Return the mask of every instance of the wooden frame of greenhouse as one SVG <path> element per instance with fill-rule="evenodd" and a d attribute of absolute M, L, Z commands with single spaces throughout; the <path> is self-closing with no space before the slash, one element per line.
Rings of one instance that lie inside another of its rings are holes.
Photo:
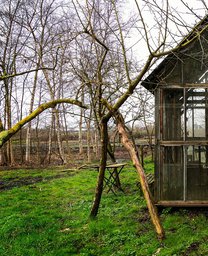
<path fill-rule="evenodd" d="M 208 17 L 205 17 L 181 43 L 180 50 L 168 55 L 159 65 L 141 84 L 155 95 L 155 122 L 156 126 L 155 135 L 155 201 L 157 205 L 170 206 L 208 206 Z"/>

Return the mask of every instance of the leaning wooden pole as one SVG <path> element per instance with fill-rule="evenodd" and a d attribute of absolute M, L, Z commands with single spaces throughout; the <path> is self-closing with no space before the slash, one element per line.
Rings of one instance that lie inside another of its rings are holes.
<path fill-rule="evenodd" d="M 164 239 L 165 235 L 164 230 L 161 224 L 157 209 L 153 202 L 152 196 L 150 192 L 149 188 L 143 168 L 139 161 L 136 150 L 133 143 L 128 135 L 128 133 L 125 127 L 124 122 L 122 117 L 120 114 L 116 115 L 117 125 L 118 131 L 121 136 L 122 143 L 124 146 L 128 151 L 130 155 L 134 165 L 135 166 L 140 179 L 141 186 L 147 205 L 151 218 L 153 224 L 156 230 L 159 239 Z"/>

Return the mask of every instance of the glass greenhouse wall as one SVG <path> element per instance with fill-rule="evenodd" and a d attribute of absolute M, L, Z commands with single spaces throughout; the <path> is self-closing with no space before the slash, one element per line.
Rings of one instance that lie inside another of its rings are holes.
<path fill-rule="evenodd" d="M 185 205 L 204 205 L 208 206 L 208 39 L 208 14 L 199 22 L 181 42 L 178 46 L 178 50 L 169 54 L 163 60 L 149 75 L 141 84 L 155 95 L 155 188 L 155 202 L 162 205 Z"/>
<path fill-rule="evenodd" d="M 157 121 L 156 136 L 156 202 L 171 201 L 208 201 L 208 88 L 198 87 L 175 88 L 169 85 L 170 88 L 166 88 L 162 87 L 157 89 L 156 96 L 156 117 Z"/>

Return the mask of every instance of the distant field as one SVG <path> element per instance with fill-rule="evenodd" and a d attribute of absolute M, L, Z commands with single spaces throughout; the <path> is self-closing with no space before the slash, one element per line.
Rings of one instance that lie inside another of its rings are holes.
<path fill-rule="evenodd" d="M 157 240 L 143 197 L 137 187 L 137 174 L 132 166 L 128 165 L 121 174 L 121 182 L 125 193 L 119 192 L 115 195 L 104 191 L 100 211 L 97 219 L 91 222 L 88 218 L 93 198 L 97 175 L 94 170 L 65 170 L 61 169 L 41 170 L 18 170 L 0 171 L 0 255 L 5 256 L 16 255 L 33 256 L 60 256 L 69 255 L 98 256 L 103 255 L 107 256 L 158 255 L 168 256 L 173 255 L 208 255 L 208 211 L 204 209 L 164 209 L 161 213 L 162 222 L 166 231 L 166 238 L 162 243 Z M 147 160 L 146 171 L 153 171 L 153 166 L 151 162 Z"/>

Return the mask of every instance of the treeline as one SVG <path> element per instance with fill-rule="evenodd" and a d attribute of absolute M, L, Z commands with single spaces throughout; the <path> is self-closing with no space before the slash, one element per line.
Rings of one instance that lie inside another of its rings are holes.
<path fill-rule="evenodd" d="M 81 161 L 85 159 L 85 161 L 97 160 L 98 161 L 100 157 L 100 143 L 99 138 L 96 134 L 96 130 L 90 129 L 90 140 L 87 130 L 83 129 L 82 133 L 82 137 L 80 141 L 80 136 L 79 131 L 74 130 L 68 131 L 61 131 L 61 142 L 64 154 L 66 158 L 68 163 L 72 163 L 75 165 Z M 27 162 L 27 165 L 31 166 L 48 165 L 52 165 L 63 164 L 62 159 L 60 155 L 57 140 L 57 135 L 55 129 L 51 136 L 49 136 L 50 128 L 42 128 L 37 130 L 32 128 L 31 131 L 31 139 L 30 150 L 31 158 L 30 162 Z M 27 148 L 26 141 L 27 129 L 23 129 L 13 136 L 12 143 L 13 155 L 14 161 L 16 165 L 25 165 L 26 161 L 25 157 Z M 139 149 L 141 145 L 149 145 L 150 140 L 154 138 L 154 133 L 151 134 L 151 138 L 147 137 L 149 136 L 148 131 L 144 128 L 135 127 L 132 134 Z M 115 129 L 109 132 L 109 138 L 114 152 L 122 156 L 119 157 L 124 157 L 127 153 L 119 151 L 126 151 L 122 148 L 121 150 L 122 145 L 118 134 Z M 2 149 L 0 157 L 0 165 L 4 166 L 7 165 L 8 161 L 6 152 Z M 154 131 L 153 127 L 150 128 Z M 140 151 L 140 153 L 146 153 Z"/>
<path fill-rule="evenodd" d="M 82 2 L 74 1 L 15 0 L 15 1 L 6 0 L 0 2 L 1 13 L 0 18 L 0 100 L 0 131 L 11 130 L 13 125 L 32 113 L 37 107 L 46 102 L 64 98 L 73 98 L 88 106 L 87 110 L 68 104 L 59 104 L 54 108 L 45 111 L 30 122 L 16 135 L 9 140 L 0 150 L 0 163 L 6 165 L 13 165 L 21 163 L 28 164 L 32 162 L 41 162 L 50 163 L 53 155 L 63 164 L 68 163 L 70 146 L 68 142 L 76 135 L 81 155 L 83 150 L 83 144 L 89 145 L 87 149 L 87 160 L 91 160 L 90 147 L 96 152 L 95 156 L 99 158 L 100 124 L 102 119 L 108 111 L 106 105 L 100 99 L 107 99 L 110 104 L 114 104 L 122 95 L 127 85 L 125 79 L 135 72 L 139 66 L 131 54 L 124 53 L 125 42 L 119 39 L 131 31 L 136 20 L 127 19 L 117 15 L 125 10 L 125 6 L 121 2 L 91 1 Z M 132 121 L 132 128 L 137 120 L 144 122 L 144 113 L 148 116 L 153 106 L 150 94 L 140 88 L 135 89 L 135 97 L 133 102 L 126 99 L 124 111 Z M 34 152 L 39 152 L 38 159 L 34 158 Z M 72 135 L 69 130 L 79 131 Z M 152 118 L 146 117 L 145 123 L 149 119 L 152 123 Z M 108 127 L 115 127 L 112 121 Z"/>

